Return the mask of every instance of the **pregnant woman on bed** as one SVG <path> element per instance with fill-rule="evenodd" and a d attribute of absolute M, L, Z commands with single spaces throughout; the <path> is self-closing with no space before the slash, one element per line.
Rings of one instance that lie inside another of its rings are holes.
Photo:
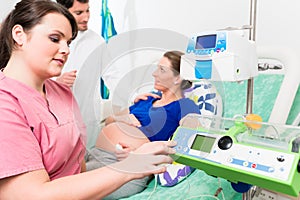
<path fill-rule="evenodd" d="M 94 148 L 89 153 L 87 157 L 87 170 L 91 170 L 97 168 L 116 162 L 123 156 L 145 143 L 155 141 L 165 141 L 169 139 L 175 131 L 179 124 L 180 119 L 190 113 L 199 113 L 199 109 L 193 101 L 183 96 L 183 91 L 191 86 L 191 82 L 186 80 L 182 80 L 180 76 L 180 62 L 182 53 L 178 51 L 170 51 L 165 53 L 160 60 L 156 70 L 152 73 L 155 80 L 154 84 L 154 88 L 161 92 L 161 97 L 150 96 L 145 100 L 141 100 L 123 111 L 117 115 L 107 118 L 106 125 L 102 130 L 98 137 Z M 148 178 L 131 181 L 109 196 L 105 199 L 117 199 L 137 193 L 143 190 L 147 186 Z M 116 154 L 116 146 L 118 146 L 122 153 Z M 148 159 L 145 156 L 145 161 Z"/>

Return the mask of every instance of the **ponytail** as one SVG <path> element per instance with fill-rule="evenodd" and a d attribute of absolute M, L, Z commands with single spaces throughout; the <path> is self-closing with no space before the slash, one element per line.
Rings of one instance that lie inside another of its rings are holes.
<path fill-rule="evenodd" d="M 192 87 L 192 82 L 188 80 L 183 79 L 180 86 L 181 90 L 185 90 L 191 87 Z"/>

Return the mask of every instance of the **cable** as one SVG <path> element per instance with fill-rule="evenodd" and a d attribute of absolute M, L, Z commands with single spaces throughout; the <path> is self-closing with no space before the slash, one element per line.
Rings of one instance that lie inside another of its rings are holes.
<path fill-rule="evenodd" d="M 189 200 L 195 198 L 206 197 L 210 197 L 217 200 L 221 200 L 217 197 L 220 192 L 222 196 L 222 199 L 225 200 L 225 197 L 222 186 L 221 185 L 221 181 L 219 177 L 218 179 L 218 184 L 219 186 L 214 195 L 204 194 L 196 196 L 193 196 L 185 199 L 185 200 Z"/>
<path fill-rule="evenodd" d="M 221 188 L 221 192 L 220 190 L 223 200 L 225 200 L 225 196 L 223 191 L 220 178 L 218 177 L 219 188 Z"/>
<path fill-rule="evenodd" d="M 217 200 L 221 200 L 219 198 L 212 195 L 206 195 L 202 194 L 204 195 L 194 196 L 190 197 L 184 200 L 189 200 L 195 198 L 199 199 L 199 197 L 210 197 Z"/>
<path fill-rule="evenodd" d="M 154 175 L 155 181 L 154 179 L 155 183 L 154 187 L 152 191 L 147 199 L 148 200 L 150 200 L 153 194 L 154 194 L 157 187 L 158 181 L 158 174 L 156 174 Z"/>

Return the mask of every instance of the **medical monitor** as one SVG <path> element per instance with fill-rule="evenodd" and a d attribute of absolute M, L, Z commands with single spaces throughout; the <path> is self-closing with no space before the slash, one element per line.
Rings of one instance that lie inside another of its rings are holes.
<path fill-rule="evenodd" d="M 193 142 L 190 148 L 190 149 L 197 150 L 203 152 L 210 153 L 216 139 L 217 138 L 202 135 L 198 134 L 195 137 Z"/>
<path fill-rule="evenodd" d="M 211 34 L 213 35 L 209 35 L 199 36 L 197 37 L 196 42 L 195 49 L 207 49 L 207 48 L 211 49 L 216 47 L 216 39 L 217 35 L 215 34 Z"/>
<path fill-rule="evenodd" d="M 233 31 L 227 31 L 208 31 L 199 33 L 191 37 L 188 42 L 185 55 L 182 58 L 180 74 L 183 78 L 189 80 L 196 81 L 200 79 L 206 79 L 216 81 L 243 81 L 258 75 L 257 60 L 256 46 L 254 42 L 249 40 L 247 37 L 239 32 Z"/>

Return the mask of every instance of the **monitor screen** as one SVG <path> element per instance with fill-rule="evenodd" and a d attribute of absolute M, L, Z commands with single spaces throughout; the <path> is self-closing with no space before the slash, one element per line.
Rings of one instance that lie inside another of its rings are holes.
<path fill-rule="evenodd" d="M 198 36 L 196 40 L 196 44 L 195 49 L 200 49 L 215 48 L 216 44 L 216 34 L 212 34 L 214 35 L 210 35 Z"/>
<path fill-rule="evenodd" d="M 194 140 L 192 146 L 191 144 L 191 149 L 200 151 L 208 153 L 210 153 L 210 152 L 215 141 L 215 138 L 211 137 L 209 137 L 201 135 L 196 135 L 195 139 Z"/>

